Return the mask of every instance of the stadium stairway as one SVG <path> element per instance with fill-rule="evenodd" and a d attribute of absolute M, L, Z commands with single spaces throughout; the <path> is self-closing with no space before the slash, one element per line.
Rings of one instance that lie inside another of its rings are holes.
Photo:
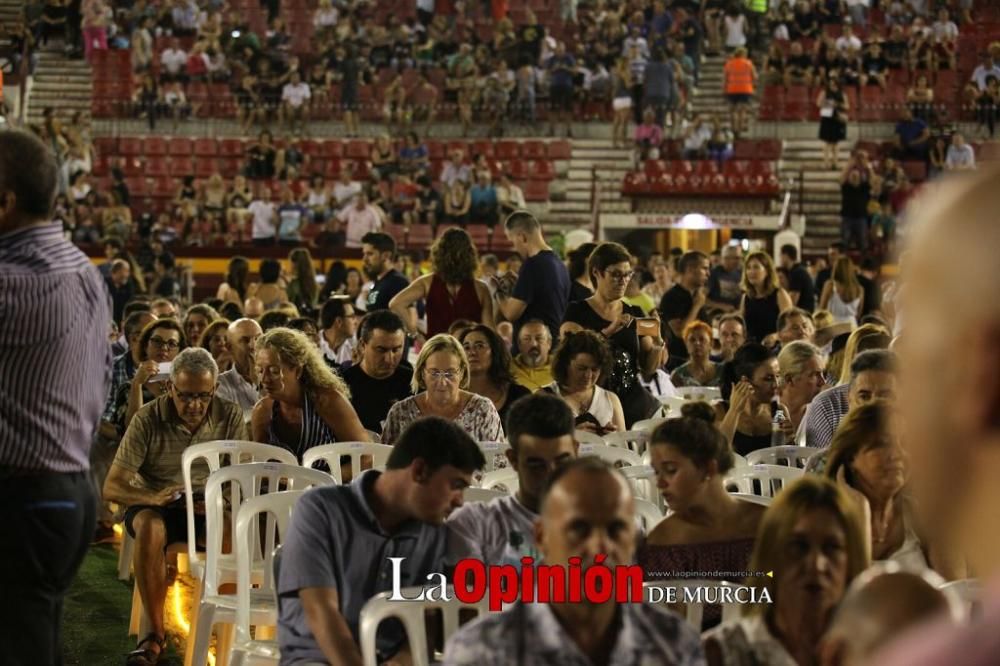
<path fill-rule="evenodd" d="M 47 107 L 55 108 L 65 123 L 76 111 L 82 111 L 86 117 L 90 117 L 92 78 L 91 69 L 84 59 L 73 59 L 65 56 L 61 41 L 50 45 L 39 52 L 39 60 L 27 104 L 27 117 L 29 123 L 41 123 L 43 110 Z"/>
<path fill-rule="evenodd" d="M 24 4 L 23 0 L 0 0 L 0 22 L 4 25 L 10 25 L 14 23 L 20 15 Z"/>
<path fill-rule="evenodd" d="M 634 168 L 632 149 L 612 147 L 610 139 L 573 139 L 572 152 L 565 184 L 565 193 L 553 192 L 549 210 L 545 218 L 548 226 L 559 227 L 570 227 L 591 224 L 593 211 L 592 200 L 592 190 L 595 174 L 600 187 L 601 213 L 629 212 L 629 202 L 621 196 L 621 183 L 626 172 Z"/>
<path fill-rule="evenodd" d="M 803 239 L 803 249 L 806 254 L 824 254 L 829 243 L 840 239 L 840 172 L 825 167 L 822 161 L 822 143 L 817 139 L 784 139 L 781 159 L 778 165 L 779 177 L 783 183 L 793 179 L 797 184 L 800 173 L 804 176 L 801 191 L 798 186 L 792 188 L 791 210 L 793 214 L 804 212 L 806 219 L 806 233 Z M 841 145 L 841 167 L 848 156 L 846 146 Z"/>
<path fill-rule="evenodd" d="M 689 101 L 692 112 L 696 114 L 718 114 L 725 124 L 729 125 L 729 106 L 723 92 L 723 73 L 726 57 L 721 55 L 703 57 L 700 70 L 699 83 Z M 759 106 L 759 100 L 755 100 L 751 105 L 748 137 L 754 136 L 754 128 Z M 675 131 L 674 136 L 679 139 L 679 133 Z M 761 64 L 757 62 L 758 69 Z"/>

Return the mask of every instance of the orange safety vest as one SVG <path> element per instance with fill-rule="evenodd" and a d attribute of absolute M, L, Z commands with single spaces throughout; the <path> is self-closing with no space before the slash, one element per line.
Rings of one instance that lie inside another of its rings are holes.
<path fill-rule="evenodd" d="M 753 81 L 753 74 L 754 68 L 752 62 L 746 58 L 732 58 L 724 65 L 725 83 L 725 94 L 753 94 L 754 90 Z"/>

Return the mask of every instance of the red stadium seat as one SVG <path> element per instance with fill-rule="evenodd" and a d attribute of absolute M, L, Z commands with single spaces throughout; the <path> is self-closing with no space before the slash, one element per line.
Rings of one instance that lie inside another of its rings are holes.
<path fill-rule="evenodd" d="M 194 166 L 193 161 L 190 156 L 185 157 L 174 157 L 171 162 L 170 173 L 176 176 L 181 177 L 190 175 L 194 175 Z"/>
<path fill-rule="evenodd" d="M 571 159 L 572 150 L 572 146 L 569 141 L 561 140 L 553 141 L 548 143 L 548 157 L 553 160 L 567 160 Z"/>
<path fill-rule="evenodd" d="M 535 160 L 547 159 L 547 153 L 545 143 L 537 140 L 528 140 L 521 143 L 521 156 L 526 159 Z"/>
<path fill-rule="evenodd" d="M 165 156 L 167 153 L 167 143 L 162 137 L 146 137 L 143 141 L 143 154 L 147 156 Z"/>
<path fill-rule="evenodd" d="M 169 144 L 169 154 L 172 156 L 180 156 L 190 158 L 194 152 L 193 144 L 190 139 L 183 137 L 171 137 Z"/>
<path fill-rule="evenodd" d="M 507 166 L 507 169 L 512 178 L 516 180 L 522 180 L 528 177 L 528 171 L 526 163 L 520 159 L 510 161 Z"/>
<path fill-rule="evenodd" d="M 149 177 L 163 177 L 171 175 L 171 170 L 165 158 L 152 156 L 146 158 L 145 165 L 144 174 Z"/>
<path fill-rule="evenodd" d="M 200 138 L 195 140 L 194 145 L 194 154 L 199 157 L 215 157 L 217 153 L 217 146 L 215 138 Z"/>
<path fill-rule="evenodd" d="M 218 166 L 213 158 L 200 157 L 195 164 L 194 175 L 200 179 L 208 178 L 218 171 Z"/>
<path fill-rule="evenodd" d="M 554 166 L 552 162 L 545 160 L 538 160 L 533 163 L 530 173 L 531 179 L 536 180 L 550 181 L 555 179 L 556 175 Z"/>
<path fill-rule="evenodd" d="M 143 148 L 141 139 L 133 137 L 121 137 L 118 141 L 118 152 L 124 156 L 137 156 L 142 154 Z"/>
<path fill-rule="evenodd" d="M 219 155 L 223 157 L 236 157 L 243 158 L 245 154 L 246 150 L 243 139 L 222 139 L 219 143 Z"/>
<path fill-rule="evenodd" d="M 155 180 L 150 196 L 160 198 L 172 198 L 176 195 L 178 187 L 178 182 L 169 177 L 160 177 Z"/>
<path fill-rule="evenodd" d="M 323 156 L 329 159 L 330 158 L 341 159 L 344 155 L 344 144 L 338 140 L 327 140 L 322 143 L 322 152 Z"/>
<path fill-rule="evenodd" d="M 445 145 L 439 141 L 427 141 L 429 159 L 439 161 L 445 159 L 446 155 Z"/>
<path fill-rule="evenodd" d="M 472 150 L 475 155 L 484 155 L 488 158 L 492 158 L 494 155 L 494 146 L 492 141 L 486 140 L 478 140 L 473 142 L 472 146 Z"/>
<path fill-rule="evenodd" d="M 231 178 L 241 173 L 242 167 L 242 159 L 230 157 L 225 157 L 218 160 L 221 175 L 225 178 Z"/>
<path fill-rule="evenodd" d="M 522 188 L 526 201 L 536 202 L 547 201 L 549 197 L 548 183 L 543 181 L 534 180 L 523 183 Z"/>
<path fill-rule="evenodd" d="M 369 142 L 361 140 L 353 140 L 348 143 L 346 151 L 346 156 L 356 160 L 365 160 L 369 159 L 371 146 Z"/>
<path fill-rule="evenodd" d="M 495 145 L 495 155 L 498 159 L 505 160 L 511 160 L 520 157 L 520 146 L 517 142 L 508 140 L 500 140 Z"/>

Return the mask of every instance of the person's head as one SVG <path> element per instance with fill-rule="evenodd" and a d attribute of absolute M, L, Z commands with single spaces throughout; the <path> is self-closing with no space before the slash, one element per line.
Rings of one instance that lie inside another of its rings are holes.
<path fill-rule="evenodd" d="M 539 319 L 531 319 L 523 324 L 518 332 L 519 361 L 532 368 L 539 368 L 549 363 L 553 340 L 551 332 L 546 324 Z"/>
<path fill-rule="evenodd" d="M 780 312 L 777 322 L 777 329 L 778 337 L 783 345 L 796 341 L 812 342 L 816 329 L 812 314 L 800 308 L 794 307 Z"/>
<path fill-rule="evenodd" d="M 607 341 L 597 333 L 588 329 L 563 336 L 555 352 L 552 367 L 552 375 L 558 385 L 571 392 L 587 390 L 595 386 L 602 376 L 610 371 L 611 357 Z"/>
<path fill-rule="evenodd" d="M 742 316 L 736 313 L 729 313 L 720 317 L 718 321 L 718 326 L 721 354 L 725 361 L 731 360 L 736 351 L 746 343 L 746 323 Z"/>
<path fill-rule="evenodd" d="M 213 357 L 206 349 L 192 347 L 180 352 L 173 360 L 170 375 L 170 396 L 179 419 L 192 432 L 200 426 L 207 414 L 215 394 L 218 371 L 218 367 Z"/>
<path fill-rule="evenodd" d="M 288 313 L 280 309 L 274 309 L 266 312 L 258 318 L 264 332 L 277 328 L 286 327 L 292 316 Z"/>
<path fill-rule="evenodd" d="M 571 280 L 577 280 L 587 275 L 588 271 L 588 262 L 590 255 L 598 245 L 595 243 L 589 242 L 582 244 L 568 253 L 568 270 Z"/>
<path fill-rule="evenodd" d="M 790 269 L 796 265 L 798 261 L 798 248 L 792 244 L 784 244 L 780 250 L 780 266 Z"/>
<path fill-rule="evenodd" d="M 833 243 L 828 246 L 827 254 L 828 264 L 832 267 L 840 257 L 845 255 L 847 249 L 844 243 L 838 241 Z"/>
<path fill-rule="evenodd" d="M 385 379 L 393 375 L 401 362 L 406 339 L 403 321 L 399 316 L 388 310 L 377 310 L 367 314 L 360 322 L 358 334 L 359 348 L 361 355 L 361 368 L 367 375 L 376 379 Z"/>
<path fill-rule="evenodd" d="M 154 300 L 150 304 L 150 312 L 158 318 L 170 318 L 177 319 L 178 315 L 177 306 L 171 301 L 164 298 Z"/>
<path fill-rule="evenodd" d="M 246 299 L 243 310 L 246 316 L 253 319 L 260 319 L 264 313 L 264 303 L 260 298 L 253 297 Z"/>
<path fill-rule="evenodd" d="M 401 507 L 405 507 L 416 520 L 440 526 L 452 511 L 462 506 L 463 492 L 471 483 L 472 475 L 486 464 L 485 458 L 477 443 L 460 427 L 452 422 L 438 417 L 428 416 L 414 421 L 405 428 L 395 443 L 386 463 L 386 475 L 398 476 L 404 480 L 398 500 Z"/>
<path fill-rule="evenodd" d="M 495 254 L 485 254 L 480 257 L 480 268 L 481 274 L 485 277 L 492 277 L 497 275 L 499 271 L 499 261 Z"/>
<path fill-rule="evenodd" d="M 743 254 L 742 247 L 738 244 L 728 244 L 721 251 L 721 262 L 723 269 L 727 272 L 733 272 L 737 270 L 741 267 Z"/>
<path fill-rule="evenodd" d="M 347 293 L 352 296 L 356 296 L 361 290 L 363 286 L 363 281 L 360 272 L 355 268 L 352 267 L 347 269 L 345 276 L 345 289 Z"/>
<path fill-rule="evenodd" d="M 837 428 L 830 446 L 827 464 L 824 473 L 833 480 L 842 472 L 847 483 L 864 494 L 870 501 L 883 503 L 897 496 L 903 489 L 907 480 L 907 461 L 900 443 L 897 417 L 891 405 L 880 401 L 874 401 L 851 410 Z"/>
<path fill-rule="evenodd" d="M 111 262 L 110 276 L 111 282 L 117 287 L 121 287 L 128 283 L 131 275 L 131 269 L 130 265 L 126 260 L 120 259 L 116 259 Z"/>
<path fill-rule="evenodd" d="M 680 279 L 689 290 L 701 288 L 707 284 L 709 276 L 709 259 L 707 255 L 699 251 L 690 251 L 683 254 L 678 261 L 678 271 Z"/>
<path fill-rule="evenodd" d="M 143 330 L 139 339 L 139 350 L 138 357 L 140 361 L 152 360 L 161 363 L 171 362 L 187 345 L 181 325 L 173 318 L 158 319 L 148 324 Z"/>
<path fill-rule="evenodd" d="M 318 345 L 319 343 L 319 329 L 316 320 L 310 317 L 301 316 L 293 318 L 287 323 L 287 327 L 293 330 L 299 331 L 306 335 L 311 341 Z"/>
<path fill-rule="evenodd" d="M 862 352 L 872 350 L 882 350 L 887 349 L 892 339 L 891 335 L 885 327 L 874 324 L 863 324 L 853 331 L 848 338 L 844 350 L 842 366 L 839 375 L 839 383 L 846 383 L 852 380 L 851 368 L 856 357 Z"/>
<path fill-rule="evenodd" d="M 799 404 L 808 404 L 827 384 L 827 377 L 825 371 L 826 360 L 819 349 L 809 342 L 798 340 L 784 345 L 778 355 L 778 362 L 782 380 L 782 392 L 787 400 L 794 397 Z"/>
<path fill-rule="evenodd" d="M 278 282 L 281 274 L 281 265 L 279 261 L 274 259 L 265 259 L 260 262 L 259 273 L 261 283 L 266 284 L 273 284 Z"/>
<path fill-rule="evenodd" d="M 747 294 L 768 295 L 778 286 L 778 277 L 772 259 L 768 253 L 760 251 L 755 251 L 746 256 L 741 286 Z"/>
<path fill-rule="evenodd" d="M 199 337 L 198 346 L 209 351 L 218 363 L 221 356 L 228 355 L 228 343 L 227 332 L 230 322 L 227 320 L 219 318 L 208 325 Z"/>
<path fill-rule="evenodd" d="M 672 512 L 681 512 L 704 501 L 711 484 L 721 485 L 723 476 L 733 467 L 733 456 L 724 435 L 714 424 L 714 412 L 712 407 L 704 402 L 694 402 L 682 406 L 682 417 L 669 419 L 657 426 L 650 436 L 649 447 L 652 465 L 656 472 L 658 489 Z"/>
<path fill-rule="evenodd" d="M 394 239 L 388 234 L 380 232 L 368 232 L 362 238 L 362 259 L 364 272 L 369 278 L 374 280 L 387 271 L 391 269 L 393 260 L 396 253 L 396 244 Z"/>
<path fill-rule="evenodd" d="M 427 391 L 429 396 L 443 398 L 457 398 L 459 390 L 467 388 L 470 380 L 469 363 L 463 347 L 454 336 L 446 334 L 439 334 L 434 336 L 423 345 L 416 361 L 411 387 L 414 394 Z"/>
<path fill-rule="evenodd" d="M 555 469 L 577 457 L 577 444 L 574 439 L 575 422 L 572 412 L 563 400 L 552 394 L 540 392 L 517 399 L 511 406 L 504 425 L 510 447 L 506 454 L 512 468 L 518 472 L 519 487 L 518 496 L 523 505 L 537 512 L 539 501 L 549 477 Z"/>
<path fill-rule="evenodd" d="M 262 389 L 271 399 L 288 401 L 306 392 L 314 401 L 321 394 L 332 390 L 348 400 L 350 396 L 349 389 L 342 379 L 332 371 L 326 363 L 320 350 L 303 332 L 280 327 L 266 331 L 256 344 L 255 362 Z"/>
<path fill-rule="evenodd" d="M 629 282 L 634 275 L 630 254 L 626 248 L 618 243 L 607 242 L 597 245 L 588 259 L 588 271 L 598 294 L 607 301 L 615 301 L 624 297 Z"/>
<path fill-rule="evenodd" d="M 0 131 L 0 235 L 34 224 L 47 221 L 52 211 L 58 187 L 58 169 L 53 155 L 40 139 L 30 133 L 16 130 Z"/>
<path fill-rule="evenodd" d="M 510 354 L 504 342 L 492 328 L 482 324 L 477 324 L 460 332 L 458 339 L 463 345 L 469 364 L 470 375 L 484 375 L 493 386 L 498 387 L 506 386 L 512 381 L 509 367 L 511 358 Z"/>
<path fill-rule="evenodd" d="M 201 335 L 211 322 L 219 318 L 218 313 L 210 306 L 203 304 L 197 304 L 190 307 L 185 314 L 182 325 L 185 333 L 185 339 L 189 341 L 191 345 L 200 345 Z"/>
<path fill-rule="evenodd" d="M 754 389 L 753 400 L 759 403 L 769 403 L 777 393 L 780 383 L 780 369 L 777 360 L 772 351 L 760 344 L 751 342 L 746 344 L 735 353 L 733 358 L 724 368 L 721 391 L 723 399 L 729 400 L 734 386 L 741 381 L 745 380 L 751 383 Z"/>
<path fill-rule="evenodd" d="M 682 333 L 683 340 L 691 360 L 698 363 L 703 363 L 707 362 L 712 348 L 712 328 L 707 324 L 699 320 L 695 320 L 686 326 Z"/>
<path fill-rule="evenodd" d="M 474 279 L 478 265 L 478 253 L 468 233 L 460 228 L 449 228 L 433 243 L 430 253 L 430 259 L 433 271 L 441 277 L 447 284 L 459 284 L 468 280 Z"/>
<path fill-rule="evenodd" d="M 136 311 L 126 316 L 122 325 L 122 331 L 128 344 L 129 349 L 133 351 L 133 357 L 138 356 L 134 352 L 141 350 L 142 347 L 139 341 L 145 327 L 153 322 L 157 319 L 148 311 Z"/>
<path fill-rule="evenodd" d="M 895 402 L 898 382 L 898 364 L 896 354 L 886 349 L 876 349 L 859 353 L 850 365 L 850 380 L 848 392 L 848 404 L 852 410 L 856 409 L 876 401 Z"/>
<path fill-rule="evenodd" d="M 112 260 L 124 251 L 124 243 L 117 237 L 113 236 L 104 239 L 104 255 L 108 260 Z"/>
<path fill-rule="evenodd" d="M 227 334 L 229 350 L 232 355 L 235 366 L 246 374 L 255 358 L 257 342 L 263 334 L 263 331 L 258 323 L 252 319 L 243 318 L 233 321 L 228 327 Z"/>
<path fill-rule="evenodd" d="M 782 614 L 789 616 L 809 613 L 828 621 L 850 582 L 868 566 L 861 516 L 851 500 L 833 481 L 814 475 L 806 475 L 782 489 L 761 519 L 748 570 L 773 573 L 773 577 L 759 576 L 747 579 L 747 584 L 756 588 L 767 588 L 772 604 L 760 604 L 750 607 L 750 613 Z"/>
<path fill-rule="evenodd" d="M 357 317 L 351 300 L 347 298 L 332 297 L 323 304 L 320 311 L 320 326 L 324 331 L 329 330 L 344 338 L 350 338 L 356 334 L 357 326 Z"/>
<path fill-rule="evenodd" d="M 580 557 L 584 571 L 594 563 L 597 555 L 602 554 L 606 556 L 605 564 L 610 567 L 631 564 L 634 555 L 637 532 L 633 494 L 628 482 L 612 465 L 598 458 L 588 456 L 570 461 L 557 468 L 551 476 L 543 496 L 539 520 L 535 523 L 535 542 L 546 564 L 567 566 L 572 557 Z"/>
<path fill-rule="evenodd" d="M 523 256 L 529 256 L 533 250 L 543 245 L 541 226 L 536 218 L 530 213 L 526 211 L 515 211 L 508 216 L 504 222 L 505 232 L 517 253 Z"/>

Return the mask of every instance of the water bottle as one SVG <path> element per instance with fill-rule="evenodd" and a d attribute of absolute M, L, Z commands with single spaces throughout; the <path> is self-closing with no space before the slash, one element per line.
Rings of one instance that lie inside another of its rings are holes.
<path fill-rule="evenodd" d="M 771 401 L 771 411 L 772 415 L 771 426 L 771 447 L 785 446 L 785 434 L 782 428 L 785 417 L 784 413 L 777 399 Z"/>

